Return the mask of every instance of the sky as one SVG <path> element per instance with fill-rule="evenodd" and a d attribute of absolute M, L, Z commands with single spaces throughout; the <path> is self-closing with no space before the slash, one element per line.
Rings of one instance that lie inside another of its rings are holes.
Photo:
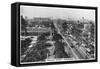
<path fill-rule="evenodd" d="M 20 14 L 24 16 L 24 17 L 27 16 L 28 18 L 39 17 L 50 17 L 55 18 L 53 19 L 60 18 L 64 19 L 71 18 L 77 20 L 83 19 L 81 18 L 84 17 L 85 19 L 95 21 L 95 10 L 86 9 L 82 9 L 70 8 L 62 8 L 52 7 L 48 7 L 34 6 L 26 6 L 22 5 L 21 7 L 20 5 Z"/>

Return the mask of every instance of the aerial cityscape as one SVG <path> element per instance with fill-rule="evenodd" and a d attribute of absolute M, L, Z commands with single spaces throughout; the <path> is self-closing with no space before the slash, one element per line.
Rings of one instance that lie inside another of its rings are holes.
<path fill-rule="evenodd" d="M 33 18 L 30 18 L 26 15 L 24 15 L 25 9 L 23 8 L 21 8 L 22 10 L 20 18 L 20 25 L 21 23 L 20 30 L 20 43 L 21 41 L 20 48 L 20 61 L 21 63 L 40 62 L 48 62 L 65 61 L 73 61 L 84 60 L 88 60 L 95 59 L 95 21 L 84 17 L 84 16 L 79 19 L 74 19 L 70 17 L 70 18 L 61 18 L 63 17 L 58 18 L 37 16 L 33 16 Z M 47 11 L 46 15 L 48 13 Z M 67 17 L 67 13 L 66 16 Z M 65 14 L 64 15 L 65 17 Z"/>

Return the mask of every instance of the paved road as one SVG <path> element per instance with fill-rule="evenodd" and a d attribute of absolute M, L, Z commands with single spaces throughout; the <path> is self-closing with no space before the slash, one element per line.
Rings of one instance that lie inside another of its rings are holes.
<path fill-rule="evenodd" d="M 71 48 L 71 43 L 67 37 L 64 37 L 60 31 L 61 30 L 57 27 L 57 23 L 55 22 L 54 21 L 54 26 L 55 26 L 58 32 L 63 38 L 67 44 L 69 46 L 66 48 L 69 48 L 70 53 L 73 58 L 78 59 L 84 59 L 88 58 L 87 54 L 82 50 L 79 48 L 75 46 L 74 48 Z M 67 52 L 68 52 L 68 51 L 67 50 Z"/>
<path fill-rule="evenodd" d="M 77 59 L 78 59 L 78 56 L 75 54 L 70 45 L 64 36 L 60 33 L 60 29 L 57 27 L 57 23 L 55 22 L 54 21 L 54 25 L 58 32 L 62 37 L 64 39 L 68 46 L 67 47 L 69 50 L 70 51 L 66 53 L 70 54 L 71 57 Z"/>

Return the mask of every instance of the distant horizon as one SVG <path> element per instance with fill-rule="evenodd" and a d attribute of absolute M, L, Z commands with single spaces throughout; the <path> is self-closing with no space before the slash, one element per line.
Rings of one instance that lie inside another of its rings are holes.
<path fill-rule="evenodd" d="M 67 19 L 80 20 L 84 18 L 86 20 L 96 21 L 95 20 L 95 10 L 87 9 L 83 9 L 69 8 L 59 8 L 55 7 L 57 8 L 53 7 L 48 7 L 34 6 L 20 6 L 20 14 L 23 15 L 24 19 L 26 17 L 29 19 L 33 19 L 35 17 L 47 18 L 60 19 Z"/>

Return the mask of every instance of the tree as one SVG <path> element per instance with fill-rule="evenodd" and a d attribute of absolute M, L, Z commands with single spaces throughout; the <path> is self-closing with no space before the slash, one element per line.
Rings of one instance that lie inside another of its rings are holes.
<path fill-rule="evenodd" d="M 92 37 L 94 38 L 94 24 L 92 24 L 90 28 L 91 36 Z"/>
<path fill-rule="evenodd" d="M 56 41 L 63 39 L 61 35 L 57 33 L 56 32 L 53 36 L 53 39 L 51 40 Z"/>
<path fill-rule="evenodd" d="M 77 37 L 81 37 L 82 30 L 81 30 L 77 28 L 75 27 L 77 26 L 73 26 L 72 30 L 71 28 L 71 33 L 72 35 Z"/>
<path fill-rule="evenodd" d="M 68 54 L 65 52 L 64 46 L 65 44 L 60 41 L 56 41 L 55 44 L 55 48 L 54 55 L 55 53 L 55 58 L 69 58 Z"/>
<path fill-rule="evenodd" d="M 66 31 L 68 30 L 68 25 L 65 21 L 62 25 L 63 30 Z"/>
<path fill-rule="evenodd" d="M 83 29 L 84 28 L 84 24 L 80 23 L 82 24 L 77 24 L 77 26 L 79 29 Z"/>
<path fill-rule="evenodd" d="M 51 34 L 48 32 L 46 33 L 44 33 L 40 35 L 37 39 L 39 41 L 46 41 L 47 40 L 46 36 L 47 37 Z"/>
<path fill-rule="evenodd" d="M 26 28 L 27 24 L 24 18 L 23 17 L 22 15 L 21 18 L 21 31 L 24 31 L 25 37 L 27 34 L 27 29 Z"/>
<path fill-rule="evenodd" d="M 30 44 L 31 41 L 33 41 L 29 38 L 24 39 L 26 40 L 21 40 L 21 55 L 23 55 L 27 49 Z"/>
<path fill-rule="evenodd" d="M 39 41 L 41 42 L 37 42 L 35 46 L 32 47 L 30 51 L 26 56 L 23 61 L 22 59 L 22 62 L 30 62 L 43 61 L 47 58 L 47 53 L 49 53 L 49 50 L 46 48 L 52 46 L 51 44 L 43 42 L 44 41 Z"/>

